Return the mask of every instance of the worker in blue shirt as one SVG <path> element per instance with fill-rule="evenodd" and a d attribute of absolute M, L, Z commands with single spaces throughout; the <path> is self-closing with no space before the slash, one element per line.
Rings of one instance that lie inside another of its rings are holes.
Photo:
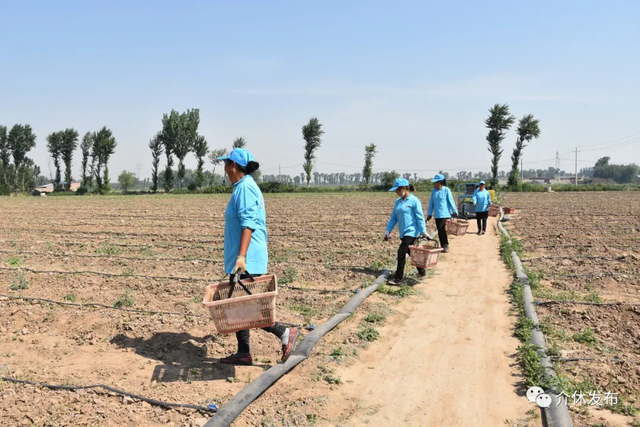
<path fill-rule="evenodd" d="M 449 251 L 449 244 L 446 229 L 446 223 L 452 216 L 457 218 L 458 212 L 451 191 L 446 185 L 446 178 L 441 174 L 436 174 L 432 181 L 434 185 L 429 202 L 427 215 L 428 222 L 434 215 L 440 243 L 444 253 Z"/>
<path fill-rule="evenodd" d="M 237 147 L 227 156 L 217 158 L 224 161 L 224 170 L 234 187 L 231 197 L 225 212 L 224 249 L 224 261 L 225 273 L 231 275 L 229 279 L 232 284 L 237 274 L 242 279 L 249 278 L 247 271 L 256 277 L 267 273 L 268 256 L 267 243 L 266 215 L 264 199 L 258 186 L 251 175 L 258 170 L 259 165 L 248 151 Z M 221 359 L 220 363 L 247 365 L 252 365 L 252 357 L 250 353 L 250 330 L 243 330 L 236 332 L 238 344 L 237 353 Z M 299 335 L 299 331 L 294 328 L 290 329 L 277 322 L 273 326 L 262 329 L 273 334 L 280 339 L 282 346 L 282 362 L 288 358 Z"/>
<path fill-rule="evenodd" d="M 413 185 L 403 178 L 395 179 L 393 187 L 388 191 L 395 191 L 399 198 L 396 201 L 387 226 L 385 234 L 384 241 L 388 241 L 391 232 L 397 224 L 398 226 L 401 243 L 397 253 L 397 266 L 394 279 L 389 280 L 389 285 L 400 285 L 403 278 L 405 266 L 406 257 L 409 252 L 409 246 L 413 245 L 418 237 L 427 237 L 426 230 L 426 226 L 421 201 L 410 193 L 416 191 Z M 424 277 L 426 273 L 424 269 L 418 267 L 418 273 L 420 277 Z"/>
<path fill-rule="evenodd" d="M 480 181 L 479 184 L 478 189 L 476 189 L 473 195 L 473 202 L 475 209 L 478 230 L 477 235 L 483 235 L 486 233 L 486 229 L 488 216 L 488 210 L 492 203 L 490 193 L 486 190 L 486 186 L 484 181 Z"/>

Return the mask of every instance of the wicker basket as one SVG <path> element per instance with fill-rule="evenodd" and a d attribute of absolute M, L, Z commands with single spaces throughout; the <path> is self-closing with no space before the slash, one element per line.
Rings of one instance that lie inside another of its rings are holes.
<path fill-rule="evenodd" d="M 444 249 L 438 247 L 438 242 L 433 242 L 435 246 L 423 245 L 417 245 L 409 246 L 410 253 L 411 265 L 420 268 L 426 268 L 435 267 L 438 261 L 439 255 Z"/>
<path fill-rule="evenodd" d="M 466 234 L 469 225 L 468 221 L 460 219 L 452 219 L 447 221 L 446 225 L 446 229 L 447 233 L 456 236 L 461 236 Z"/>
<path fill-rule="evenodd" d="M 515 213 L 515 208 L 503 207 L 503 210 L 504 214 L 511 214 Z"/>
<path fill-rule="evenodd" d="M 265 275 L 252 279 L 241 281 L 251 293 L 251 296 L 244 290 L 240 284 L 235 284 L 231 298 L 228 297 L 230 289 L 233 284 L 226 282 L 210 285 L 206 287 L 203 304 L 209 311 L 218 332 L 222 334 L 227 334 L 241 330 L 266 327 L 275 325 L 277 286 L 277 277 L 273 275 Z"/>
<path fill-rule="evenodd" d="M 497 217 L 500 211 L 500 209 L 499 207 L 495 205 L 491 205 L 490 207 L 489 205 L 488 215 L 491 217 Z"/>

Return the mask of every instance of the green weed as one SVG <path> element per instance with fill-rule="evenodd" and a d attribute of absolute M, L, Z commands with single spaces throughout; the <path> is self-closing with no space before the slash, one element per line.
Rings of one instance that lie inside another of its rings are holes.
<path fill-rule="evenodd" d="M 371 313 L 364 317 L 364 321 L 370 323 L 376 324 L 385 322 L 386 318 L 384 315 L 377 313 Z"/>
<path fill-rule="evenodd" d="M 20 257 L 12 257 L 7 260 L 7 261 L 10 266 L 14 268 L 17 268 L 22 266 L 23 264 L 24 266 L 24 259 Z"/>
<path fill-rule="evenodd" d="M 114 305 L 117 308 L 130 307 L 134 305 L 134 298 L 132 294 L 132 290 L 129 288 L 127 288 L 124 293 L 125 294 L 120 295 Z"/>
<path fill-rule="evenodd" d="M 295 281 L 297 277 L 297 270 L 293 267 L 289 267 L 287 268 L 286 268 L 281 277 L 278 278 L 278 282 L 283 285 L 289 284 Z"/>
<path fill-rule="evenodd" d="M 379 337 L 379 332 L 373 328 L 371 327 L 367 327 L 358 331 L 358 336 L 361 340 L 365 341 L 370 342 L 377 340 Z"/>
<path fill-rule="evenodd" d="M 28 289 L 29 284 L 24 274 L 20 273 L 19 273 L 13 281 L 11 287 L 10 285 L 10 290 L 15 291 Z"/>
<path fill-rule="evenodd" d="M 77 301 L 76 300 L 76 296 L 74 293 L 70 293 L 63 296 L 63 300 L 73 302 Z"/>
<path fill-rule="evenodd" d="M 583 343 L 591 346 L 595 344 L 597 340 L 594 332 L 589 328 L 588 328 L 583 331 L 575 334 L 573 336 L 574 341 L 581 343 Z"/>

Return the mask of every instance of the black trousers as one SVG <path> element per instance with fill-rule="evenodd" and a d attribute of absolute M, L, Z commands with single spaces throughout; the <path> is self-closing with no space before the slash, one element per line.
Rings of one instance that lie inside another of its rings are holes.
<path fill-rule="evenodd" d="M 398 250 L 397 267 L 395 275 L 395 280 L 402 280 L 404 273 L 405 265 L 406 261 L 406 257 L 409 252 L 409 246 L 415 244 L 416 238 L 411 236 L 406 236 L 401 239 L 401 244 Z M 424 274 L 425 270 L 421 268 L 417 268 L 420 274 Z"/>
<path fill-rule="evenodd" d="M 488 215 L 488 211 L 484 212 L 476 212 L 476 216 L 477 226 L 479 231 L 486 231 Z"/>
<path fill-rule="evenodd" d="M 440 245 L 441 247 L 448 246 L 449 242 L 448 243 L 448 238 L 446 230 L 446 222 L 451 218 L 437 218 L 435 219 Z"/>
<path fill-rule="evenodd" d="M 250 330 L 249 329 L 236 332 L 236 336 L 238 344 L 238 349 L 237 353 L 242 354 L 250 354 Z M 280 339 L 286 331 L 286 327 L 280 323 L 276 322 L 272 327 L 261 328 L 265 331 L 273 334 Z M 244 280 L 250 277 L 246 274 L 242 274 L 239 279 Z M 230 274 L 230 282 L 233 282 L 235 278 L 235 274 Z M 258 277 L 261 275 L 254 275 L 254 277 Z"/>

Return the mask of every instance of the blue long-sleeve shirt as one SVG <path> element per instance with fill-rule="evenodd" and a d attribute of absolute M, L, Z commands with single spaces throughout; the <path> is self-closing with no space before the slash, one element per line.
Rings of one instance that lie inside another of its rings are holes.
<path fill-rule="evenodd" d="M 490 193 L 485 189 L 481 191 L 478 188 L 473 195 L 473 202 L 475 206 L 475 212 L 488 212 L 489 207 L 492 203 Z"/>
<path fill-rule="evenodd" d="M 410 194 L 406 199 L 399 198 L 395 203 L 394 207 L 387 225 L 386 231 L 390 233 L 397 224 L 399 229 L 400 239 L 406 236 L 417 237 L 426 232 L 426 224 L 421 201 L 416 197 Z"/>
<path fill-rule="evenodd" d="M 451 213 L 458 213 L 451 191 L 448 187 L 444 186 L 439 190 L 433 189 L 430 197 L 428 209 L 428 216 L 433 215 L 436 219 L 447 218 L 451 218 Z"/>
<path fill-rule="evenodd" d="M 249 228 L 253 231 L 246 258 L 247 271 L 252 274 L 266 274 L 268 261 L 266 215 L 264 199 L 258 186 L 251 176 L 247 175 L 234 184 L 234 189 L 225 212 L 224 253 L 224 265 L 226 274 L 232 274 L 239 251 L 242 231 Z"/>

